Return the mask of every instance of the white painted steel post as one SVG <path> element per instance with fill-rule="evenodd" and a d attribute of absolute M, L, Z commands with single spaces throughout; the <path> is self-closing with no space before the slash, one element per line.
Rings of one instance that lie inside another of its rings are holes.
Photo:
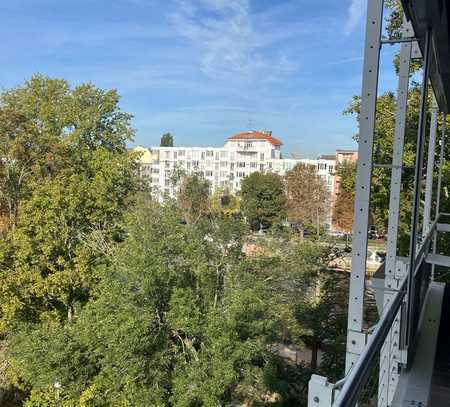
<path fill-rule="evenodd" d="M 408 306 L 407 311 L 408 325 L 407 329 L 408 365 L 411 363 L 410 355 L 413 350 L 413 343 L 416 325 L 415 304 L 416 300 L 415 295 L 415 276 L 418 226 L 420 213 L 420 200 L 422 177 L 422 171 L 426 126 L 426 122 L 428 86 L 428 80 L 430 60 L 431 40 L 431 29 L 429 29 L 425 36 L 423 78 L 419 114 L 419 124 L 417 137 L 414 188 L 411 228 L 409 255 L 410 259 L 408 277 Z"/>
<path fill-rule="evenodd" d="M 358 156 L 353 228 L 352 261 L 349 296 L 348 326 L 346 364 L 346 372 L 349 371 L 366 345 L 366 337 L 363 331 L 363 320 L 365 281 L 367 252 L 370 192 L 372 169 L 372 158 L 379 71 L 381 36 L 384 0 L 370 0 L 368 2 L 364 59 L 362 92 L 361 97 L 360 128 L 358 150 Z"/>
<path fill-rule="evenodd" d="M 440 151 L 439 164 L 438 183 L 437 187 L 436 208 L 436 215 L 435 219 L 437 219 L 439 215 L 440 211 L 440 199 L 442 183 L 442 168 L 444 164 L 444 155 L 446 136 L 447 114 L 443 114 L 442 134 L 441 139 Z M 436 254 L 437 246 L 437 233 L 435 230 L 433 240 L 433 254 Z M 433 282 L 435 278 L 435 266 L 433 263 L 432 267 L 431 278 Z"/>
<path fill-rule="evenodd" d="M 392 166 L 390 190 L 389 215 L 387 238 L 387 248 L 385 268 L 385 287 L 390 289 L 399 287 L 396 279 L 397 255 L 397 246 L 401 192 L 401 186 L 403 167 L 403 156 L 407 113 L 409 82 L 412 48 L 412 42 L 405 42 L 401 44 L 399 59 L 399 70 L 395 127 Z M 400 314 L 396 319 L 396 323 L 389 334 L 381 351 L 378 396 L 378 407 L 384 407 L 390 404 L 393 392 L 391 388 L 397 384 L 396 364 L 400 358 L 398 357 L 400 338 L 399 332 Z M 414 34 L 411 24 L 404 19 L 403 38 L 412 38 Z M 384 306 L 388 306 L 393 296 L 387 290 L 384 295 Z"/>
<path fill-rule="evenodd" d="M 423 230 L 422 235 L 425 237 L 428 233 L 430 227 L 431 221 L 432 191 L 433 193 L 433 179 L 435 159 L 436 140 L 438 121 L 438 107 L 436 99 L 433 93 L 433 98 L 431 112 L 430 134 L 428 148 L 427 168 L 426 177 L 425 202 L 424 205 Z"/>
<path fill-rule="evenodd" d="M 400 57 L 396 115 L 392 167 L 390 193 L 388 231 L 386 261 L 386 275 L 392 277 L 395 273 L 397 250 L 401 184 L 402 178 L 404 142 L 405 137 L 408 97 L 410 68 L 412 43 L 407 42 L 401 44 Z M 414 34 L 411 25 L 408 23 L 405 29 L 404 37 L 413 37 Z"/>

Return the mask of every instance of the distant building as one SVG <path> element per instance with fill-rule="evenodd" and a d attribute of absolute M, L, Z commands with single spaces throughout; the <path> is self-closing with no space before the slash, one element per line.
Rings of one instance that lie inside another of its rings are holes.
<path fill-rule="evenodd" d="M 222 188 L 227 188 L 234 193 L 239 193 L 243 179 L 255 171 L 276 173 L 283 176 L 298 163 L 310 164 L 316 167 L 318 174 L 327 185 L 332 197 L 334 182 L 334 173 L 336 162 L 336 156 L 322 156 L 317 159 L 305 159 L 281 158 L 281 151 L 282 141 L 272 136 L 272 131 L 247 131 L 235 135 L 228 138 L 223 147 L 153 147 L 149 148 L 137 147 L 138 151 L 142 153 L 140 162 L 141 166 L 140 174 L 150 182 L 154 196 L 160 200 L 166 196 L 175 197 L 178 189 L 177 181 L 181 175 L 196 173 L 208 180 L 211 185 L 212 191 Z"/>
<path fill-rule="evenodd" d="M 358 157 L 358 152 L 354 150 L 345 150 L 337 149 L 335 159 L 338 165 L 348 161 L 352 162 L 356 162 Z"/>
<path fill-rule="evenodd" d="M 336 163 L 336 167 L 347 162 L 356 163 L 358 156 L 358 152 L 354 150 L 345 150 L 337 149 L 335 159 Z M 335 174 L 333 182 L 332 195 L 332 199 L 333 207 L 340 193 L 341 189 L 341 177 Z M 338 231 L 339 229 L 336 224 L 336 220 L 332 218 L 331 227 L 332 231 Z"/>
<path fill-rule="evenodd" d="M 139 153 L 139 157 L 138 161 L 139 165 L 139 176 L 144 179 L 149 180 L 147 181 L 151 182 L 152 155 L 151 149 L 139 146 L 133 149 L 133 151 L 137 153 Z"/>

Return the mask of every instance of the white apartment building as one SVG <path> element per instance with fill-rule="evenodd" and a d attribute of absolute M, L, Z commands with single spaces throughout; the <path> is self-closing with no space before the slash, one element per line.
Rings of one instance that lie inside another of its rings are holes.
<path fill-rule="evenodd" d="M 211 185 L 212 191 L 227 187 L 234 193 L 239 193 L 242 180 L 247 176 L 256 171 L 277 173 L 283 175 L 297 164 L 302 163 L 313 165 L 317 167 L 318 173 L 326 183 L 332 193 L 335 163 L 333 159 L 320 158 L 316 160 L 306 159 L 281 159 L 281 141 L 273 137 L 270 131 L 247 131 L 233 136 L 228 139 L 223 147 L 152 147 L 144 152 L 142 146 L 136 149 L 142 153 L 140 169 L 141 176 L 149 180 L 154 196 L 161 200 L 166 196 L 175 197 L 178 187 L 177 182 L 181 175 L 197 173 L 209 181 Z"/>

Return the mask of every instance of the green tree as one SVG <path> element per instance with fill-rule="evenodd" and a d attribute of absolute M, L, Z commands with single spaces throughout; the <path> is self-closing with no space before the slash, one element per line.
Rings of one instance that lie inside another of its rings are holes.
<path fill-rule="evenodd" d="M 123 240 L 122 215 L 133 193 L 139 188 L 134 157 L 127 151 L 126 144 L 134 136 L 130 123 L 131 116 L 121 111 L 118 106 L 119 97 L 115 91 L 103 91 L 91 85 L 80 85 L 72 89 L 66 81 L 37 75 L 20 87 L 3 92 L 0 96 L 0 148 L 4 159 L 0 160 L 1 210 L 9 220 L 0 244 L 0 339 L 6 348 L 17 339 L 15 334 L 24 327 L 44 323 L 64 323 L 75 318 L 78 309 L 89 301 L 98 280 L 97 269 L 102 264 L 107 264 L 109 259 L 100 251 L 103 243 Z"/>
<path fill-rule="evenodd" d="M 285 177 L 287 188 L 287 213 L 289 222 L 293 224 L 299 229 L 301 238 L 303 238 L 305 228 L 310 225 L 315 225 L 317 229 L 317 233 L 319 236 L 320 229 L 320 225 L 326 218 L 329 212 L 330 203 L 329 200 L 329 192 L 325 182 L 318 176 L 316 166 L 301 164 L 297 164 L 294 168 L 287 173 Z"/>
<path fill-rule="evenodd" d="M 311 351 L 311 361 L 310 366 L 312 370 L 317 370 L 318 366 L 318 353 L 319 349 L 328 350 L 325 354 L 328 358 L 328 368 L 333 366 L 338 368 L 340 372 L 333 371 L 333 378 L 338 379 L 340 374 L 344 374 L 342 359 L 339 359 L 335 352 L 342 352 L 343 356 L 345 352 L 344 343 L 345 343 L 347 314 L 347 306 L 344 300 L 347 296 L 348 288 L 347 279 L 337 272 L 327 270 L 316 277 L 312 286 L 312 291 L 310 296 L 301 296 L 296 299 L 294 303 L 294 314 L 297 321 L 302 330 L 300 337 Z"/>
<path fill-rule="evenodd" d="M 185 176 L 182 181 L 177 196 L 177 202 L 179 210 L 185 221 L 191 224 L 197 223 L 201 217 L 207 215 L 210 211 L 210 185 L 208 181 L 197 174 Z"/>
<path fill-rule="evenodd" d="M 270 173 L 265 174 L 260 172 L 255 172 L 243 179 L 241 187 L 241 209 L 243 214 L 247 219 L 253 231 L 262 228 L 269 228 L 282 222 L 286 217 L 286 197 L 284 184 L 280 176 Z"/>
<path fill-rule="evenodd" d="M 396 99 L 390 91 L 377 98 L 377 110 L 374 140 L 374 151 L 373 158 L 375 164 L 391 164 L 392 158 L 395 124 Z M 372 174 L 371 207 L 372 222 L 379 231 L 386 231 L 388 222 L 389 210 L 390 172 L 388 168 L 374 168 Z M 405 132 L 405 144 L 403 158 L 404 166 L 412 168 L 415 164 L 416 139 L 418 126 L 418 113 L 420 98 L 420 90 L 417 84 L 410 89 L 407 116 L 407 124 Z M 405 170 L 402 177 L 400 227 L 400 252 L 404 254 L 408 247 L 411 207 L 411 197 L 414 173 L 409 170 Z M 360 98 L 355 97 L 344 114 L 354 114 L 359 120 L 360 104 Z M 343 177 L 342 182 L 354 183 L 355 174 L 348 173 L 350 178 L 346 181 L 347 177 Z"/>
<path fill-rule="evenodd" d="M 149 201 L 128 216 L 125 242 L 108 246 L 107 252 L 112 261 L 101 273 L 96 297 L 78 311 L 76 318 L 65 324 L 46 322 L 23 325 L 9 349 L 10 360 L 17 378 L 31 389 L 28 406 L 56 405 L 53 383 L 61 383 L 60 400 L 63 405 L 91 405 L 100 406 L 123 405 L 186 406 L 198 405 L 213 406 L 235 402 L 246 403 L 260 402 L 271 390 L 265 379 L 265 373 L 271 370 L 273 356 L 268 350 L 268 345 L 279 330 L 277 310 L 268 294 L 271 286 L 258 281 L 241 263 L 242 247 L 240 236 L 245 231 L 237 224 L 228 229 L 212 224 L 183 225 L 171 204 L 164 207 Z M 217 286 L 217 266 L 224 261 L 222 282 Z"/>
<path fill-rule="evenodd" d="M 160 146 L 163 147 L 173 147 L 173 135 L 172 137 L 171 133 L 164 133 L 161 137 Z"/>
<path fill-rule="evenodd" d="M 211 201 L 211 209 L 216 212 L 220 212 L 226 216 L 234 215 L 240 212 L 240 203 L 239 199 L 236 195 L 232 194 L 228 187 L 223 189 L 218 189 L 212 194 Z"/>
<path fill-rule="evenodd" d="M 270 280 L 275 299 L 279 302 L 283 328 L 282 342 L 302 348 L 311 352 L 311 359 L 306 363 L 309 373 L 325 374 L 337 379 L 341 378 L 344 373 L 346 323 L 346 301 L 348 290 L 348 276 L 339 272 L 331 271 L 327 266 L 332 260 L 341 255 L 342 250 L 333 246 L 328 246 L 309 240 L 301 240 L 298 236 L 287 240 L 262 238 L 261 244 L 270 254 L 270 259 L 259 259 L 261 268 L 257 272 L 261 279 L 266 279 Z M 321 349 L 323 363 L 318 364 L 318 353 Z M 303 402 L 297 393 L 297 403 Z M 305 382 L 299 385 L 307 385 L 309 374 Z"/>
<path fill-rule="evenodd" d="M 349 233 L 352 231 L 353 222 L 354 200 L 354 194 L 356 179 L 356 163 L 348 161 L 338 165 L 336 172 L 337 181 L 339 185 L 339 191 L 336 196 L 333 208 L 333 222 L 342 230 Z"/>

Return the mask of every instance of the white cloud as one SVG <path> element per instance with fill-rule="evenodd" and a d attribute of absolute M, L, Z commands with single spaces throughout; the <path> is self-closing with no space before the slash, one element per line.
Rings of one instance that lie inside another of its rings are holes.
<path fill-rule="evenodd" d="M 177 11 L 170 16 L 171 23 L 180 35 L 192 41 L 194 45 L 200 49 L 201 55 L 201 69 L 207 76 L 216 79 L 253 80 L 273 81 L 296 70 L 296 65 L 288 60 L 287 56 L 281 51 L 273 55 L 267 55 L 265 46 L 269 45 L 270 41 L 262 41 L 254 27 L 250 10 L 249 0 L 177 0 Z"/>
<path fill-rule="evenodd" d="M 344 26 L 344 35 L 348 35 L 352 33 L 360 23 L 364 16 L 365 8 L 365 0 L 351 0 L 350 7 L 349 5 L 348 11 L 347 20 Z"/>
<path fill-rule="evenodd" d="M 363 60 L 363 57 L 361 56 L 357 56 L 359 57 L 353 57 L 340 59 L 335 61 L 329 62 L 329 65 L 338 65 L 350 63 L 355 62 L 359 62 Z"/>

